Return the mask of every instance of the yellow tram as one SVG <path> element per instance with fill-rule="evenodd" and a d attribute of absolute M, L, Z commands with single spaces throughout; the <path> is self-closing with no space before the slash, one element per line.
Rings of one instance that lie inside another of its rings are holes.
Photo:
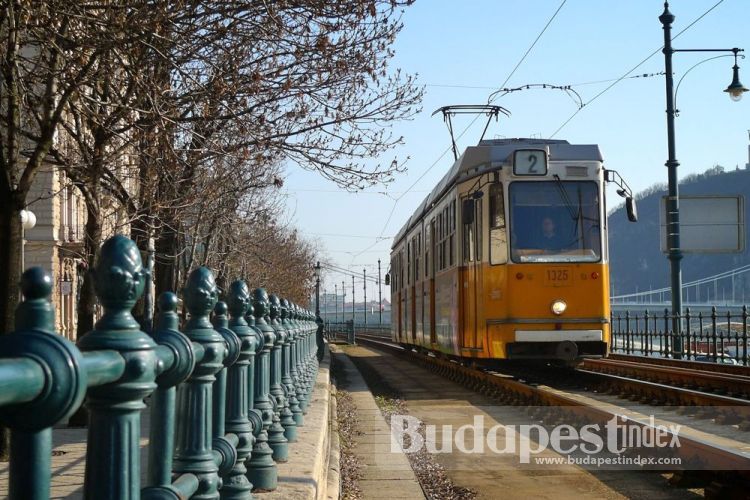
<path fill-rule="evenodd" d="M 572 362 L 583 357 L 606 356 L 610 338 L 609 282 L 605 182 L 612 179 L 622 187 L 617 193 L 627 197 L 628 217 L 637 219 L 631 192 L 614 171 L 604 169 L 602 156 L 597 145 L 574 145 L 562 140 L 505 139 L 483 140 L 476 146 L 468 147 L 396 235 L 391 254 L 392 340 L 449 355 L 484 360 L 509 359 L 534 359 Z"/>

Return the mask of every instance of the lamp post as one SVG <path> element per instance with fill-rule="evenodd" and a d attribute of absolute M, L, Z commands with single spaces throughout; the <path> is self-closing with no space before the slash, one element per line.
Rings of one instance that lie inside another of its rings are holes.
<path fill-rule="evenodd" d="M 664 2 L 664 10 L 659 19 L 663 26 L 664 34 L 664 46 L 662 51 L 665 57 L 666 104 L 667 124 L 668 159 L 665 164 L 668 170 L 668 195 L 666 205 L 667 236 L 668 256 L 670 263 L 670 279 L 672 314 L 672 326 L 674 338 L 672 345 L 673 356 L 678 358 L 682 357 L 682 301 L 681 290 L 682 286 L 681 267 L 682 252 L 680 242 L 679 195 L 677 172 L 679 164 L 676 158 L 675 135 L 675 123 L 674 88 L 672 64 L 672 55 L 677 52 L 733 52 L 735 57 L 735 64 L 733 68 L 733 81 L 725 90 L 735 102 L 741 98 L 743 93 L 748 90 L 739 82 L 737 59 L 737 54 L 744 50 L 739 48 L 725 49 L 676 49 L 672 48 L 671 26 L 675 17 L 669 10 L 668 2 Z"/>
<path fill-rule="evenodd" d="M 364 297 L 364 322 L 366 328 L 367 322 L 367 311 L 368 313 L 367 306 L 366 284 L 366 269 L 367 268 L 363 269 L 363 287 L 364 293 L 363 291 Z"/>
<path fill-rule="evenodd" d="M 334 322 L 338 323 L 338 287 L 337 283 L 335 284 L 334 303 L 335 307 Z"/>
<path fill-rule="evenodd" d="M 382 325 L 382 301 L 381 278 L 381 261 L 382 260 L 378 259 L 378 286 L 379 308 L 379 324 Z"/>
<path fill-rule="evenodd" d="M 320 272 L 321 268 L 319 260 L 314 267 L 314 269 L 316 280 L 316 319 L 317 321 L 320 317 Z"/>
<path fill-rule="evenodd" d="M 352 324 L 356 323 L 355 322 L 355 279 L 353 273 L 352 275 Z"/>
<path fill-rule="evenodd" d="M 25 266 L 25 232 L 35 227 L 36 223 L 36 216 L 32 211 L 28 210 L 20 210 L 21 228 L 21 267 L 19 275 L 23 273 Z"/>

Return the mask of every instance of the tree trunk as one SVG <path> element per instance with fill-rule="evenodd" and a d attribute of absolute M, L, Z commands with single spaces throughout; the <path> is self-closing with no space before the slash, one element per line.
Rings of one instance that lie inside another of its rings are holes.
<path fill-rule="evenodd" d="M 21 252 L 22 240 L 20 214 L 23 204 L 19 203 L 15 196 L 0 196 L 0 241 L 4 242 L 0 246 L 0 317 L 2 321 L 0 328 L 0 333 L 7 334 L 14 330 L 15 309 L 20 299 L 19 280 L 19 272 L 21 265 Z M 10 445 L 10 434 L 8 429 L 0 426 L 0 461 L 7 461 L 9 457 Z"/>
<path fill-rule="evenodd" d="M 178 293 L 177 284 L 177 256 L 178 247 L 177 234 L 173 226 L 174 220 L 170 220 L 163 224 L 155 242 L 155 263 L 154 267 L 155 281 L 155 296 L 160 296 L 162 292 L 170 291 Z"/>
<path fill-rule="evenodd" d="M 15 309 L 20 299 L 19 281 L 21 262 L 22 234 L 20 215 L 23 205 L 15 201 L 13 196 L 0 197 L 0 239 L 3 243 L 0 247 L 0 318 L 2 318 L 2 333 L 8 333 L 14 330 L 14 319 Z"/>
<path fill-rule="evenodd" d="M 146 266 L 150 234 L 150 230 L 145 214 L 140 214 L 139 216 L 131 217 L 132 222 L 131 225 L 130 237 L 136 244 L 140 251 L 144 267 Z M 143 294 L 137 301 L 132 310 L 133 315 L 139 323 L 143 324 L 142 322 L 144 315 L 146 294 Z"/>
<path fill-rule="evenodd" d="M 94 285 L 89 272 L 85 272 L 83 278 L 77 312 L 78 317 L 77 324 L 77 338 L 79 339 L 85 334 L 94 328 L 94 324 L 96 300 Z M 87 199 L 87 218 L 85 227 L 84 246 L 84 257 L 88 270 L 92 269 L 94 265 L 96 253 L 101 243 L 102 235 L 102 226 L 99 216 L 100 211 L 98 206 L 91 206 L 91 204 Z"/>

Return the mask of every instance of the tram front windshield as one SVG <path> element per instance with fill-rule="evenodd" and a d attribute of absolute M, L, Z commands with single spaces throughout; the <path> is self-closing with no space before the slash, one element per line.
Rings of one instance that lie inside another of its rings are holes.
<path fill-rule="evenodd" d="M 511 254 L 513 261 L 521 263 L 542 262 L 598 262 L 601 258 L 601 230 L 598 186 L 594 181 L 557 181 L 523 182 L 519 181 L 511 183 L 509 187 L 510 208 Z"/>

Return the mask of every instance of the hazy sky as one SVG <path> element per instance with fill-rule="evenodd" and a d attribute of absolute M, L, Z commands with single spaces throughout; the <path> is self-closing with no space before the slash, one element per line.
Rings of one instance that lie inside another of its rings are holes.
<path fill-rule="evenodd" d="M 452 163 L 449 135 L 441 117 L 429 115 L 442 105 L 485 103 L 493 89 L 541 83 L 573 86 L 585 105 L 581 110 L 573 99 L 560 90 L 526 90 L 509 94 L 494 102 L 512 111 L 512 116 L 491 124 L 487 137 L 538 137 L 599 144 L 607 167 L 619 171 L 636 192 L 658 182 L 666 182 L 666 126 L 664 76 L 624 78 L 606 91 L 620 76 L 650 75 L 664 71 L 663 32 L 658 16 L 663 12 L 662 0 L 466 0 L 419 0 L 403 14 L 404 28 L 395 44 L 396 56 L 391 66 L 419 75 L 419 82 L 427 87 L 422 111 L 414 120 L 394 125 L 393 133 L 404 137 L 404 145 L 379 161 L 389 163 L 396 155 L 409 169 L 386 188 L 377 186 L 356 194 L 348 193 L 316 175 L 289 164 L 284 188 L 292 222 L 308 237 L 316 238 L 321 248 L 321 259 L 360 273 L 377 274 L 377 259 L 382 259 L 383 275 L 388 268 L 391 239 Z M 695 66 L 679 87 L 677 97 L 676 141 L 680 178 L 719 164 L 731 169 L 748 163 L 749 95 L 736 104 L 722 90 L 731 82 L 733 58 L 723 57 Z M 750 0 L 674 0 L 669 5 L 674 16 L 673 37 L 718 3 L 711 11 L 673 41 L 674 48 L 750 48 Z M 674 56 L 675 83 L 698 62 L 722 54 L 680 53 Z M 351 277 L 328 272 L 323 285 L 329 293 L 345 279 L 348 302 L 351 298 Z M 459 150 L 477 142 L 483 125 L 479 119 L 459 141 Z M 750 86 L 750 59 L 739 61 L 741 81 Z M 514 73 L 514 68 L 559 8 L 559 12 Z M 459 118 L 453 123 L 458 134 L 465 130 L 472 118 Z M 362 278 L 356 282 L 357 301 L 362 301 Z M 377 288 L 368 282 L 368 298 L 376 297 Z M 384 287 L 382 296 L 389 297 L 390 291 Z"/>

